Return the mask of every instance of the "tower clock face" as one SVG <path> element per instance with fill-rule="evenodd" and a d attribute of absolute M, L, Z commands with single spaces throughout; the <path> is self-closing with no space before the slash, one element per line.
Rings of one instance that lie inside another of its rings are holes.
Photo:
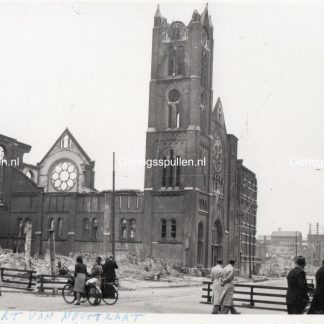
<path fill-rule="evenodd" d="M 5 154 L 4 149 L 1 145 L 0 148 L 0 161 L 2 161 L 4 157 Z"/>
<path fill-rule="evenodd" d="M 212 158 L 215 169 L 216 172 L 220 172 L 222 169 L 223 152 L 222 145 L 221 137 L 217 134 L 214 137 L 214 141 L 212 147 Z"/>

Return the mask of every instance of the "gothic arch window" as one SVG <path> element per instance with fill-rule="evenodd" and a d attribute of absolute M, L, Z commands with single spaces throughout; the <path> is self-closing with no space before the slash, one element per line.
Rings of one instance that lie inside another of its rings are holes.
<path fill-rule="evenodd" d="M 203 265 L 203 244 L 204 240 L 203 223 L 201 222 L 199 222 L 198 227 L 198 237 L 197 258 L 197 264 L 199 265 Z"/>
<path fill-rule="evenodd" d="M 48 230 L 55 230 L 55 223 L 53 218 L 50 218 L 48 221 Z"/>
<path fill-rule="evenodd" d="M 222 248 L 222 242 L 223 238 L 222 231 L 222 226 L 219 220 L 217 220 L 213 223 L 212 230 L 212 260 L 213 264 L 216 264 L 218 260 L 222 258 L 223 249 Z"/>
<path fill-rule="evenodd" d="M 177 49 L 177 75 L 183 75 L 184 73 L 184 48 L 181 46 L 180 45 Z"/>
<path fill-rule="evenodd" d="M 185 52 L 183 46 L 171 46 L 167 48 L 167 66 L 168 76 L 184 75 Z"/>
<path fill-rule="evenodd" d="M 161 239 L 166 239 L 167 237 L 167 223 L 166 219 L 161 219 Z"/>
<path fill-rule="evenodd" d="M 208 55 L 206 51 L 206 50 L 203 49 L 201 55 L 201 85 L 205 87 L 208 85 Z"/>
<path fill-rule="evenodd" d="M 213 244 L 218 245 L 220 245 L 222 242 L 222 227 L 219 221 L 217 220 L 216 220 L 213 225 L 212 232 L 212 240 Z"/>
<path fill-rule="evenodd" d="M 57 237 L 60 237 L 60 239 L 63 235 L 63 222 L 62 218 L 58 218 L 57 223 Z"/>
<path fill-rule="evenodd" d="M 168 186 L 171 187 L 173 187 L 173 183 L 174 169 L 174 150 L 172 149 L 170 150 L 170 154 L 169 158 L 170 160 L 169 173 Z"/>
<path fill-rule="evenodd" d="M 175 48 L 171 47 L 172 46 L 168 47 L 167 52 L 168 68 L 168 76 L 173 76 L 174 70 L 175 61 L 174 63 L 175 58 L 174 49 Z"/>
<path fill-rule="evenodd" d="M 71 140 L 69 136 L 68 135 L 67 133 L 62 139 L 61 142 L 61 148 L 68 149 L 66 148 L 71 148 Z"/>
<path fill-rule="evenodd" d="M 200 113 L 200 128 L 203 133 L 206 133 L 207 125 L 206 126 L 207 118 L 207 101 L 206 94 L 203 92 L 201 95 Z"/>
<path fill-rule="evenodd" d="M 168 127 L 171 128 L 180 128 L 180 101 L 180 94 L 179 90 L 175 89 L 171 89 L 168 93 Z"/>
<path fill-rule="evenodd" d="M 176 160 L 178 162 L 176 168 L 176 186 L 179 187 L 180 187 L 180 180 L 181 172 L 180 157 L 178 154 Z"/>
<path fill-rule="evenodd" d="M 219 105 L 217 109 L 218 119 L 221 124 L 223 121 L 223 116 L 222 107 Z"/>
<path fill-rule="evenodd" d="M 161 174 L 161 187 L 168 188 L 180 187 L 181 183 L 181 156 L 179 155 L 175 155 L 174 149 L 170 149 L 168 152 L 168 155 L 164 155 L 163 158 L 164 163 L 163 163 Z"/>
<path fill-rule="evenodd" d="M 163 156 L 163 162 L 162 177 L 162 187 L 166 187 L 167 181 L 167 168 L 165 167 L 164 166 L 166 162 L 167 158 L 166 156 Z"/>
<path fill-rule="evenodd" d="M 131 219 L 129 223 L 130 225 L 129 238 L 133 240 L 135 239 L 136 227 L 136 221 L 135 219 Z"/>
<path fill-rule="evenodd" d="M 122 240 L 126 240 L 127 238 L 127 220 L 124 218 L 120 220 L 120 239 Z"/>
<path fill-rule="evenodd" d="M 18 218 L 18 235 L 19 237 L 24 236 L 24 222 L 22 218 Z"/>
<path fill-rule="evenodd" d="M 94 218 L 92 221 L 92 228 L 93 238 L 94 240 L 98 240 L 98 238 L 99 224 L 98 219 Z"/>
<path fill-rule="evenodd" d="M 175 219 L 171 219 L 170 224 L 170 238 L 171 240 L 175 240 L 177 235 L 177 226 L 176 221 Z"/>
<path fill-rule="evenodd" d="M 82 230 L 82 235 L 84 239 L 90 239 L 90 220 L 88 218 L 84 218 L 86 219 L 83 219 Z"/>
<path fill-rule="evenodd" d="M 180 128 L 180 114 L 178 110 L 176 113 L 176 128 Z"/>

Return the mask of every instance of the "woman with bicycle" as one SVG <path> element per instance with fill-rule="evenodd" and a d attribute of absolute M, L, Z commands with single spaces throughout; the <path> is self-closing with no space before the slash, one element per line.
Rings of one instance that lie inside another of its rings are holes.
<path fill-rule="evenodd" d="M 86 281 L 86 276 L 88 275 L 86 266 L 83 262 L 82 256 L 78 256 L 76 259 L 75 271 L 74 276 L 75 277 L 74 292 L 76 293 L 76 297 L 77 301 L 74 305 L 80 305 L 81 295 L 82 294 L 84 293 Z"/>

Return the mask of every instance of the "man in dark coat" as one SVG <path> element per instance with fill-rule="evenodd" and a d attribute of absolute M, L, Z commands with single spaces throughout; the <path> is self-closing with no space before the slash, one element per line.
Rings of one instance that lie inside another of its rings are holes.
<path fill-rule="evenodd" d="M 324 314 L 324 261 L 322 261 L 322 265 L 316 273 L 315 277 L 316 281 L 316 287 L 313 299 L 308 313 L 311 314 Z"/>
<path fill-rule="evenodd" d="M 288 284 L 288 288 L 287 292 L 286 299 L 288 314 L 302 314 L 304 311 L 309 299 L 308 295 L 308 291 L 305 270 L 304 272 L 304 268 L 306 264 L 304 256 L 298 256 L 296 260 L 296 267 L 290 271 L 287 277 Z"/>
<path fill-rule="evenodd" d="M 115 261 L 113 256 L 110 256 L 110 257 L 106 259 L 105 263 L 103 266 L 103 275 L 106 281 L 109 282 L 114 282 L 116 278 L 116 269 L 118 269 L 118 266 L 116 262 Z"/>

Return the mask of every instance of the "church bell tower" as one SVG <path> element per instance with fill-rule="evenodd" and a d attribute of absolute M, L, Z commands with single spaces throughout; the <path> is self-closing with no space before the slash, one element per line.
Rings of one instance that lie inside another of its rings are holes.
<path fill-rule="evenodd" d="M 220 207 L 211 218 L 211 197 L 216 186 L 212 184 L 214 163 L 218 159 L 224 159 L 216 146 L 217 159 L 213 158 L 213 148 L 216 142 L 221 144 L 221 139 L 214 140 L 214 128 L 212 108 L 213 97 L 212 86 L 213 54 L 213 27 L 207 5 L 201 15 L 195 10 L 188 25 L 180 21 L 167 22 L 158 7 L 155 14 L 152 42 L 152 52 L 148 126 L 146 138 L 146 161 L 157 161 L 155 166 L 145 168 L 145 215 L 144 230 L 147 238 L 144 247 L 148 255 L 165 258 L 188 267 L 200 266 L 205 267 L 211 266 L 211 260 L 222 257 L 223 220 L 221 214 L 225 212 Z M 212 233 L 210 229 L 217 217 L 219 225 L 212 232 L 218 234 L 217 249 L 212 253 Z"/>

